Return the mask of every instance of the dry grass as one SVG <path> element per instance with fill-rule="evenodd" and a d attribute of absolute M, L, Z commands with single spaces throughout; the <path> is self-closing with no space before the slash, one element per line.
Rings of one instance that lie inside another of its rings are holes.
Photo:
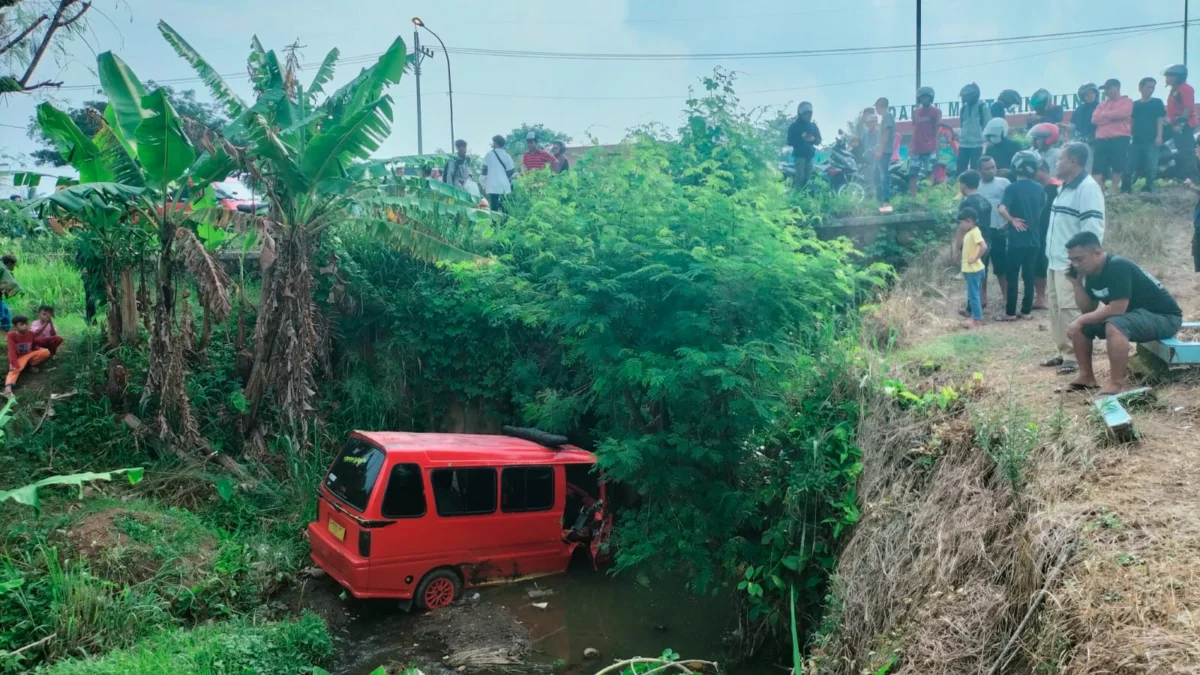
<path fill-rule="evenodd" d="M 887 331 L 903 338 L 884 366 L 914 387 L 920 380 L 913 363 L 941 368 L 931 379 L 969 381 L 973 372 L 981 373 L 986 390 L 969 404 L 976 412 L 993 415 L 1018 405 L 1039 421 L 1040 442 L 1025 468 L 1026 486 L 1015 494 L 981 443 L 966 413 L 931 419 L 879 403 L 859 429 L 865 467 L 860 488 L 865 517 L 842 553 L 838 573 L 841 623 L 821 651 L 823 673 L 874 673 L 895 653 L 902 655 L 889 674 L 954 675 L 989 672 L 1066 547 L 1074 553 L 1033 621 L 1022 634 L 1004 673 L 1114 674 L 1200 673 L 1200 466 L 1200 394 L 1197 377 L 1156 384 L 1158 403 L 1133 413 L 1142 441 L 1129 447 L 1101 443 L 1087 398 L 1054 392 L 1062 380 L 1035 363 L 1052 352 L 1048 316 L 1039 312 L 1034 322 L 990 323 L 979 333 L 956 333 L 959 286 L 941 252 L 935 252 L 929 265 L 913 267 L 882 306 L 881 315 L 908 322 Z M 1176 192 L 1149 203 L 1137 198 L 1110 204 L 1106 248 L 1133 258 L 1165 283 L 1191 318 L 1200 315 L 1200 299 L 1188 255 L 1191 199 Z M 1102 346 L 1097 355 L 1097 374 L 1103 378 L 1107 364 Z"/>

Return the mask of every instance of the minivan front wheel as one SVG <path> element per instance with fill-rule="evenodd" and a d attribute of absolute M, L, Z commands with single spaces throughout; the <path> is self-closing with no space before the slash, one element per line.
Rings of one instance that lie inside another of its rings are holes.
<path fill-rule="evenodd" d="M 434 610 L 449 606 L 462 595 L 462 583 L 456 573 L 446 569 L 431 570 L 418 585 L 415 596 L 418 605 L 425 610 Z"/>

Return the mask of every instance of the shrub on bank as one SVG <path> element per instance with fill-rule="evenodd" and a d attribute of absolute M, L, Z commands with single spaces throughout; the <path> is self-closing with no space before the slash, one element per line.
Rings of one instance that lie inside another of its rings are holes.
<path fill-rule="evenodd" d="M 135 647 L 111 652 L 99 658 L 66 660 L 44 670 L 47 675 L 160 675 L 164 673 L 204 673 L 212 675 L 242 675 L 246 673 L 266 673 L 281 675 L 313 672 L 312 667 L 330 656 L 333 650 L 332 640 L 322 620 L 314 614 L 305 612 L 298 619 L 264 623 L 246 619 L 237 619 L 223 623 L 202 625 L 190 630 L 179 628 L 166 629 L 138 643 Z"/>

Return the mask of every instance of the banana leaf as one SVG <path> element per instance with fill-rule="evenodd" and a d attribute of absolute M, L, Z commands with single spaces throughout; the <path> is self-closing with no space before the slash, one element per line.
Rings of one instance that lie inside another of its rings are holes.
<path fill-rule="evenodd" d="M 223 79 L 194 48 L 167 23 L 160 20 L 158 27 L 160 32 L 180 57 L 188 62 L 208 87 L 214 98 L 225 106 L 231 117 L 235 118 L 240 115 L 247 106 L 233 91 Z"/>
<path fill-rule="evenodd" d="M 148 183 L 164 190 L 169 183 L 183 176 L 196 160 L 195 150 L 183 130 L 179 117 L 169 102 L 164 89 L 159 88 L 142 99 L 142 107 L 152 113 L 136 128 L 137 152 Z"/>
<path fill-rule="evenodd" d="M 352 116 L 381 97 L 385 87 L 399 82 L 405 70 L 406 56 L 406 47 L 402 38 L 397 37 L 393 43 L 374 65 L 363 69 L 355 79 L 339 89 L 326 100 L 324 105 L 330 112 L 330 118 L 324 126 L 337 125 L 345 116 Z"/>
<path fill-rule="evenodd" d="M 99 480 L 112 480 L 116 475 L 125 474 L 131 485 L 138 483 L 142 480 L 144 473 L 144 468 L 129 468 L 109 472 L 99 473 L 88 472 L 68 475 L 52 476 L 30 484 L 12 490 L 0 491 L 0 502 L 10 500 L 31 506 L 37 509 L 40 504 L 38 494 L 39 488 L 55 485 L 74 485 L 78 487 L 82 499 L 84 483 Z"/>
<path fill-rule="evenodd" d="M 477 259 L 476 255 L 449 243 L 427 231 L 415 222 L 395 223 L 385 219 L 368 219 L 363 222 L 374 230 L 375 234 L 380 240 L 408 253 L 417 259 L 432 262 L 470 262 Z"/>
<path fill-rule="evenodd" d="M 111 52 L 104 52 L 97 59 L 98 72 L 103 90 L 108 97 L 114 112 L 114 118 L 122 136 L 129 145 L 133 146 L 130 155 L 136 157 L 136 143 L 135 134 L 138 127 L 150 113 L 142 109 L 142 102 L 147 93 L 138 78 L 122 60 Z"/>
<path fill-rule="evenodd" d="M 111 169 L 106 163 L 99 147 L 83 133 L 69 116 L 48 103 L 43 103 L 37 107 L 37 121 L 40 128 L 72 166 L 80 172 L 80 179 L 84 182 L 110 182 L 114 180 L 114 175 Z"/>
<path fill-rule="evenodd" d="M 340 54 L 339 50 L 336 48 L 331 49 L 318 69 L 308 89 L 306 96 L 310 104 L 314 103 L 318 95 L 323 93 L 323 86 L 332 79 L 336 62 Z"/>
<path fill-rule="evenodd" d="M 301 162 L 302 172 L 313 181 L 345 175 L 345 168 L 353 159 L 365 159 L 377 150 L 390 132 L 392 119 L 391 97 L 385 95 L 373 104 L 335 126 L 322 131 L 312 139 Z"/>

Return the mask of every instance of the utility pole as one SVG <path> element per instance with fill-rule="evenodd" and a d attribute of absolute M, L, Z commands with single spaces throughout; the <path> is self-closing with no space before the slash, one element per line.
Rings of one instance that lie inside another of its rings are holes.
<path fill-rule="evenodd" d="M 417 129 L 418 155 L 423 155 L 423 141 L 422 118 L 420 77 L 421 77 L 421 51 L 419 37 L 419 33 L 414 27 L 414 71 L 416 82 L 416 95 Z"/>
<path fill-rule="evenodd" d="M 916 0 L 916 86 L 918 90 L 921 86 L 921 65 L 922 33 L 921 25 L 922 19 L 922 0 Z"/>
<path fill-rule="evenodd" d="M 1189 12 L 1189 0 L 1184 0 L 1184 13 L 1183 36 L 1183 64 L 1186 68 L 1188 57 L 1188 34 Z"/>
<path fill-rule="evenodd" d="M 414 28 L 414 71 L 416 82 L 417 131 L 418 151 L 418 155 L 423 155 L 423 138 L 422 119 L 421 96 L 421 62 L 424 57 L 433 57 L 432 50 L 420 48 L 419 34 L 416 28 Z"/>

